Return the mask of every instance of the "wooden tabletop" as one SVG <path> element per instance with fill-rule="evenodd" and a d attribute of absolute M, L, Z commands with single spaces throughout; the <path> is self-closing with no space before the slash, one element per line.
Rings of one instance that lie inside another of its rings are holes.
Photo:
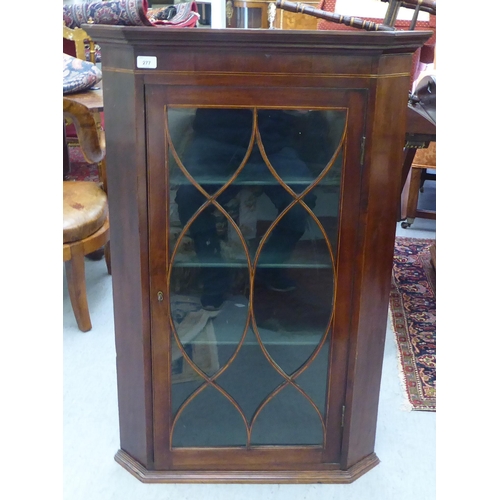
<path fill-rule="evenodd" d="M 65 98 L 82 104 L 91 111 L 103 111 L 103 93 L 101 85 L 98 89 L 94 90 L 88 90 L 80 93 L 64 94 Z"/>

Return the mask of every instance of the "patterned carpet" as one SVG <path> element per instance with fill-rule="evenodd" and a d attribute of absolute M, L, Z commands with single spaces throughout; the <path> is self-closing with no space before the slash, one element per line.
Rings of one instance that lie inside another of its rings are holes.
<path fill-rule="evenodd" d="M 397 237 L 395 246 L 392 287 L 390 297 L 390 309 L 398 348 L 401 373 L 408 398 L 412 410 L 436 411 L 436 275 L 432 263 L 429 249 L 434 240 Z"/>
<path fill-rule="evenodd" d="M 79 146 L 75 145 L 70 145 L 69 150 L 69 155 L 70 169 L 69 174 L 65 176 L 65 180 L 93 181 L 98 183 L 99 179 L 97 164 L 88 164 L 85 160 Z"/>

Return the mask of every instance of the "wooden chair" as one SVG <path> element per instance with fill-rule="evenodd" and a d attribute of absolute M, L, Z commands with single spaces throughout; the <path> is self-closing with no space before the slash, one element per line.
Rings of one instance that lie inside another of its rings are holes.
<path fill-rule="evenodd" d="M 77 27 L 72 29 L 64 25 L 63 21 L 63 52 L 83 60 L 86 60 L 86 43 L 89 48 L 89 59 L 94 65 L 96 62 L 96 48 L 94 42 L 83 29 Z"/>
<path fill-rule="evenodd" d="M 408 184 L 406 199 L 406 207 L 405 211 L 406 219 L 400 224 L 404 228 L 411 227 L 416 217 L 436 220 L 436 211 L 419 209 L 418 206 L 419 193 L 423 190 L 424 184 L 426 180 L 436 180 L 436 142 L 431 142 L 428 148 L 420 149 L 417 150 L 411 168 Z"/>
<path fill-rule="evenodd" d="M 70 298 L 75 317 L 80 330 L 86 332 L 92 328 L 87 300 L 85 276 L 85 256 L 103 247 L 108 273 L 111 274 L 111 268 L 109 248 L 109 230 L 108 207 L 105 178 L 105 142 L 104 133 L 87 107 L 68 98 L 63 97 L 63 113 L 65 118 L 70 118 L 75 125 L 83 155 L 89 163 L 98 163 L 101 183 L 81 181 L 63 181 L 63 260 L 65 264 L 67 281 Z"/>

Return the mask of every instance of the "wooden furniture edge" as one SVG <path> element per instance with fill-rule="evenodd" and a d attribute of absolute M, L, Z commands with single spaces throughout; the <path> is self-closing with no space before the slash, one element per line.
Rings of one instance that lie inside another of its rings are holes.
<path fill-rule="evenodd" d="M 171 49 L 178 47 L 198 46 L 201 42 L 206 49 L 214 45 L 220 50 L 220 45 L 226 41 L 230 43 L 228 50 L 257 49 L 273 48 L 279 39 L 280 51 L 287 48 L 300 49 L 304 51 L 313 50 L 316 54 L 324 51 L 328 52 L 334 48 L 368 53 L 379 51 L 391 53 L 403 51 L 415 51 L 433 35 L 433 31 L 399 31 L 389 32 L 302 30 L 243 29 L 177 30 L 164 30 L 160 28 L 100 25 L 92 24 L 84 24 L 84 28 L 92 37 L 100 43 L 107 43 L 153 47 L 167 46 Z M 365 44 L 362 49 L 359 44 Z"/>
<path fill-rule="evenodd" d="M 346 470 L 277 470 L 273 471 L 253 470 L 239 471 L 203 470 L 182 470 L 160 471 L 148 471 L 145 467 L 124 451 L 120 449 L 115 456 L 115 461 L 135 477 L 144 483 L 207 483 L 246 484 L 250 483 L 259 484 L 309 484 L 316 483 L 339 484 L 350 484 L 380 463 L 379 457 L 373 453 Z"/>
<path fill-rule="evenodd" d="M 84 256 L 100 248 L 105 245 L 108 240 L 109 228 L 109 215 L 103 225 L 95 232 L 82 240 L 79 240 L 75 242 L 67 243 L 63 244 L 63 261 L 65 262 L 71 259 L 71 248 L 75 246 L 83 245 Z"/>

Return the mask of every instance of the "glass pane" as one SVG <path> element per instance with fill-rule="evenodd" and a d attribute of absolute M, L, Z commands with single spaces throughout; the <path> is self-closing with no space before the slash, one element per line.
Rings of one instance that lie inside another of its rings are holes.
<path fill-rule="evenodd" d="M 167 110 L 167 119 L 172 148 L 180 160 L 180 164 L 170 161 L 170 176 L 175 182 L 188 183 L 188 179 L 180 175 L 183 168 L 208 192 L 212 194 L 226 183 L 242 162 L 249 148 L 253 129 L 253 113 L 250 109 L 172 108 Z M 223 201 L 232 197 L 237 190 L 233 190 L 225 196 Z"/>
<path fill-rule="evenodd" d="M 320 111 L 309 111 L 306 113 L 302 113 L 301 120 L 298 126 L 297 141 L 297 148 L 300 157 L 306 164 L 309 171 L 312 172 L 314 178 L 317 178 L 324 170 L 327 165 L 335 158 L 334 167 L 330 167 L 326 173 L 324 184 L 338 186 L 340 185 L 340 177 L 342 170 L 343 152 L 340 148 L 336 157 L 335 155 L 345 133 L 346 119 L 345 111 L 341 110 L 322 110 Z"/>
<path fill-rule="evenodd" d="M 297 377 L 295 381 L 300 388 L 304 390 L 318 408 L 322 415 L 325 417 L 326 405 L 327 378 L 328 374 L 328 363 L 329 341 L 329 337 L 315 358 L 310 364 L 308 368 Z"/>
<path fill-rule="evenodd" d="M 225 446 L 244 446 L 247 441 L 247 435 L 246 426 L 242 416 L 228 399 L 213 387 L 207 387 L 182 409 L 179 417 L 174 427 L 172 446 L 177 447 L 202 447 Z"/>
<path fill-rule="evenodd" d="M 335 289 L 335 264 L 346 114 L 344 110 L 327 110 L 174 108 L 167 111 L 167 157 L 169 176 L 169 252 L 168 271 L 172 318 L 172 406 L 174 415 L 180 410 L 174 433 L 175 446 L 230 446 L 269 444 L 322 444 L 323 428 L 320 415 L 324 413 L 328 360 L 328 348 Z M 267 401 L 275 389 L 295 375 L 306 396 L 290 385 Z M 227 392 L 227 398 L 206 383 L 210 379 Z M 211 413 L 212 397 L 219 401 L 217 419 Z M 247 442 L 245 425 L 254 426 L 251 442 Z"/>
<path fill-rule="evenodd" d="M 317 224 L 302 206 L 296 205 L 270 233 L 257 262 L 256 271 L 256 284 L 254 289 L 253 306 L 258 332 L 265 348 L 283 371 L 290 375 L 302 366 L 317 347 L 327 331 L 331 318 L 333 298 L 333 264 L 322 234 L 305 228 L 312 228 Z"/>
<path fill-rule="evenodd" d="M 181 406 L 192 393 L 201 386 L 204 381 L 204 379 L 193 371 L 185 361 L 183 356 L 176 361 L 173 362 L 172 375 L 172 383 L 171 398 L 173 413 L 175 415 Z"/>
<path fill-rule="evenodd" d="M 289 385 L 270 400 L 257 417 L 252 430 L 251 445 L 323 445 L 323 428 L 321 419 L 311 403 L 295 388 Z"/>
<path fill-rule="evenodd" d="M 284 379 L 272 366 L 267 360 L 263 353 L 259 344 L 251 328 L 240 351 L 234 361 L 222 375 L 217 380 L 218 384 L 228 392 L 236 401 L 240 406 L 248 422 L 250 422 L 259 406 L 263 403 L 265 399 Z"/>

